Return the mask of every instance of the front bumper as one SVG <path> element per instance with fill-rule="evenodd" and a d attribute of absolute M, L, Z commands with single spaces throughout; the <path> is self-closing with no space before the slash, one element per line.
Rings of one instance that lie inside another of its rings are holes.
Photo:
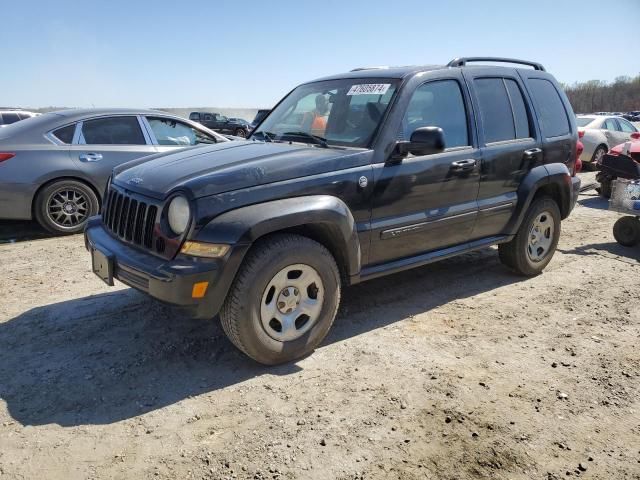
<path fill-rule="evenodd" d="M 581 179 L 578 175 L 571 177 L 571 185 L 572 189 L 571 200 L 569 211 L 573 210 L 577 202 L 580 193 L 581 183 Z"/>
<path fill-rule="evenodd" d="M 96 249 L 113 261 L 113 277 L 125 284 L 164 302 L 186 308 L 190 314 L 198 318 L 210 318 L 216 315 L 221 307 L 235 273 L 234 267 L 241 247 L 237 248 L 222 259 L 209 259 L 178 254 L 173 260 L 163 259 L 121 241 L 105 229 L 100 217 L 91 217 L 85 229 L 85 246 L 90 252 Z M 192 298 L 193 285 L 204 281 L 209 282 L 205 296 L 201 298 Z"/>

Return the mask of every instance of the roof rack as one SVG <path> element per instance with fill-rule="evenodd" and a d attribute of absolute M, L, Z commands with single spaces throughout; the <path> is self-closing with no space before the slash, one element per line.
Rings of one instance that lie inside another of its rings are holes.
<path fill-rule="evenodd" d="M 447 64 L 447 67 L 461 67 L 465 66 L 468 62 L 492 62 L 505 63 L 520 64 L 530 66 L 537 70 L 542 71 L 546 71 L 544 67 L 540 63 L 517 59 L 497 57 L 462 57 L 460 58 L 456 58 L 451 61 Z"/>
<path fill-rule="evenodd" d="M 350 71 L 350 72 L 354 72 L 368 70 L 386 69 L 390 69 L 389 68 L 388 66 L 371 66 L 369 67 L 358 67 L 351 70 Z"/>

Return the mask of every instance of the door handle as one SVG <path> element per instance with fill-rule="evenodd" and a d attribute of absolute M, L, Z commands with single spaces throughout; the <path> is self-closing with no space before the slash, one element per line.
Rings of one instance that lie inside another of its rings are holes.
<path fill-rule="evenodd" d="M 537 160 L 538 156 L 543 153 L 541 148 L 533 148 L 524 151 L 523 156 L 526 161 L 530 161 Z"/>
<path fill-rule="evenodd" d="M 476 159 L 466 159 L 464 160 L 455 161 L 451 163 L 451 170 L 455 172 L 466 172 L 474 169 L 477 163 Z"/>
<path fill-rule="evenodd" d="M 99 153 L 86 153 L 79 155 L 79 160 L 85 162 L 96 162 L 102 159 L 103 155 Z"/>

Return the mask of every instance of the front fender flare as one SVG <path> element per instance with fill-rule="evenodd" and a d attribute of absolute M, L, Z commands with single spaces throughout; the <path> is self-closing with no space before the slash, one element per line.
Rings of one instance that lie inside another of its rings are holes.
<path fill-rule="evenodd" d="M 249 246 L 262 237 L 271 233 L 310 225 L 322 229 L 340 254 L 336 259 L 344 268 L 347 275 L 351 276 L 359 274 L 361 263 L 361 251 L 355 221 L 347 205 L 337 197 L 326 195 L 312 195 L 271 201 L 238 208 L 224 213 L 216 217 L 194 235 L 193 239 L 197 241 Z"/>

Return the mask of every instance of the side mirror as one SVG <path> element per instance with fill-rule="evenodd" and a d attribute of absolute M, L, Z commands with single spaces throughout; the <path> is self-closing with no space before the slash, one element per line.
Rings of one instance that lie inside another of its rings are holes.
<path fill-rule="evenodd" d="M 640 132 L 633 132 L 630 136 L 630 138 L 637 140 L 639 140 L 640 138 Z"/>
<path fill-rule="evenodd" d="M 445 148 L 445 138 L 442 128 L 433 126 L 417 128 L 411 135 L 408 147 L 409 152 L 418 156 L 443 152 Z"/>

